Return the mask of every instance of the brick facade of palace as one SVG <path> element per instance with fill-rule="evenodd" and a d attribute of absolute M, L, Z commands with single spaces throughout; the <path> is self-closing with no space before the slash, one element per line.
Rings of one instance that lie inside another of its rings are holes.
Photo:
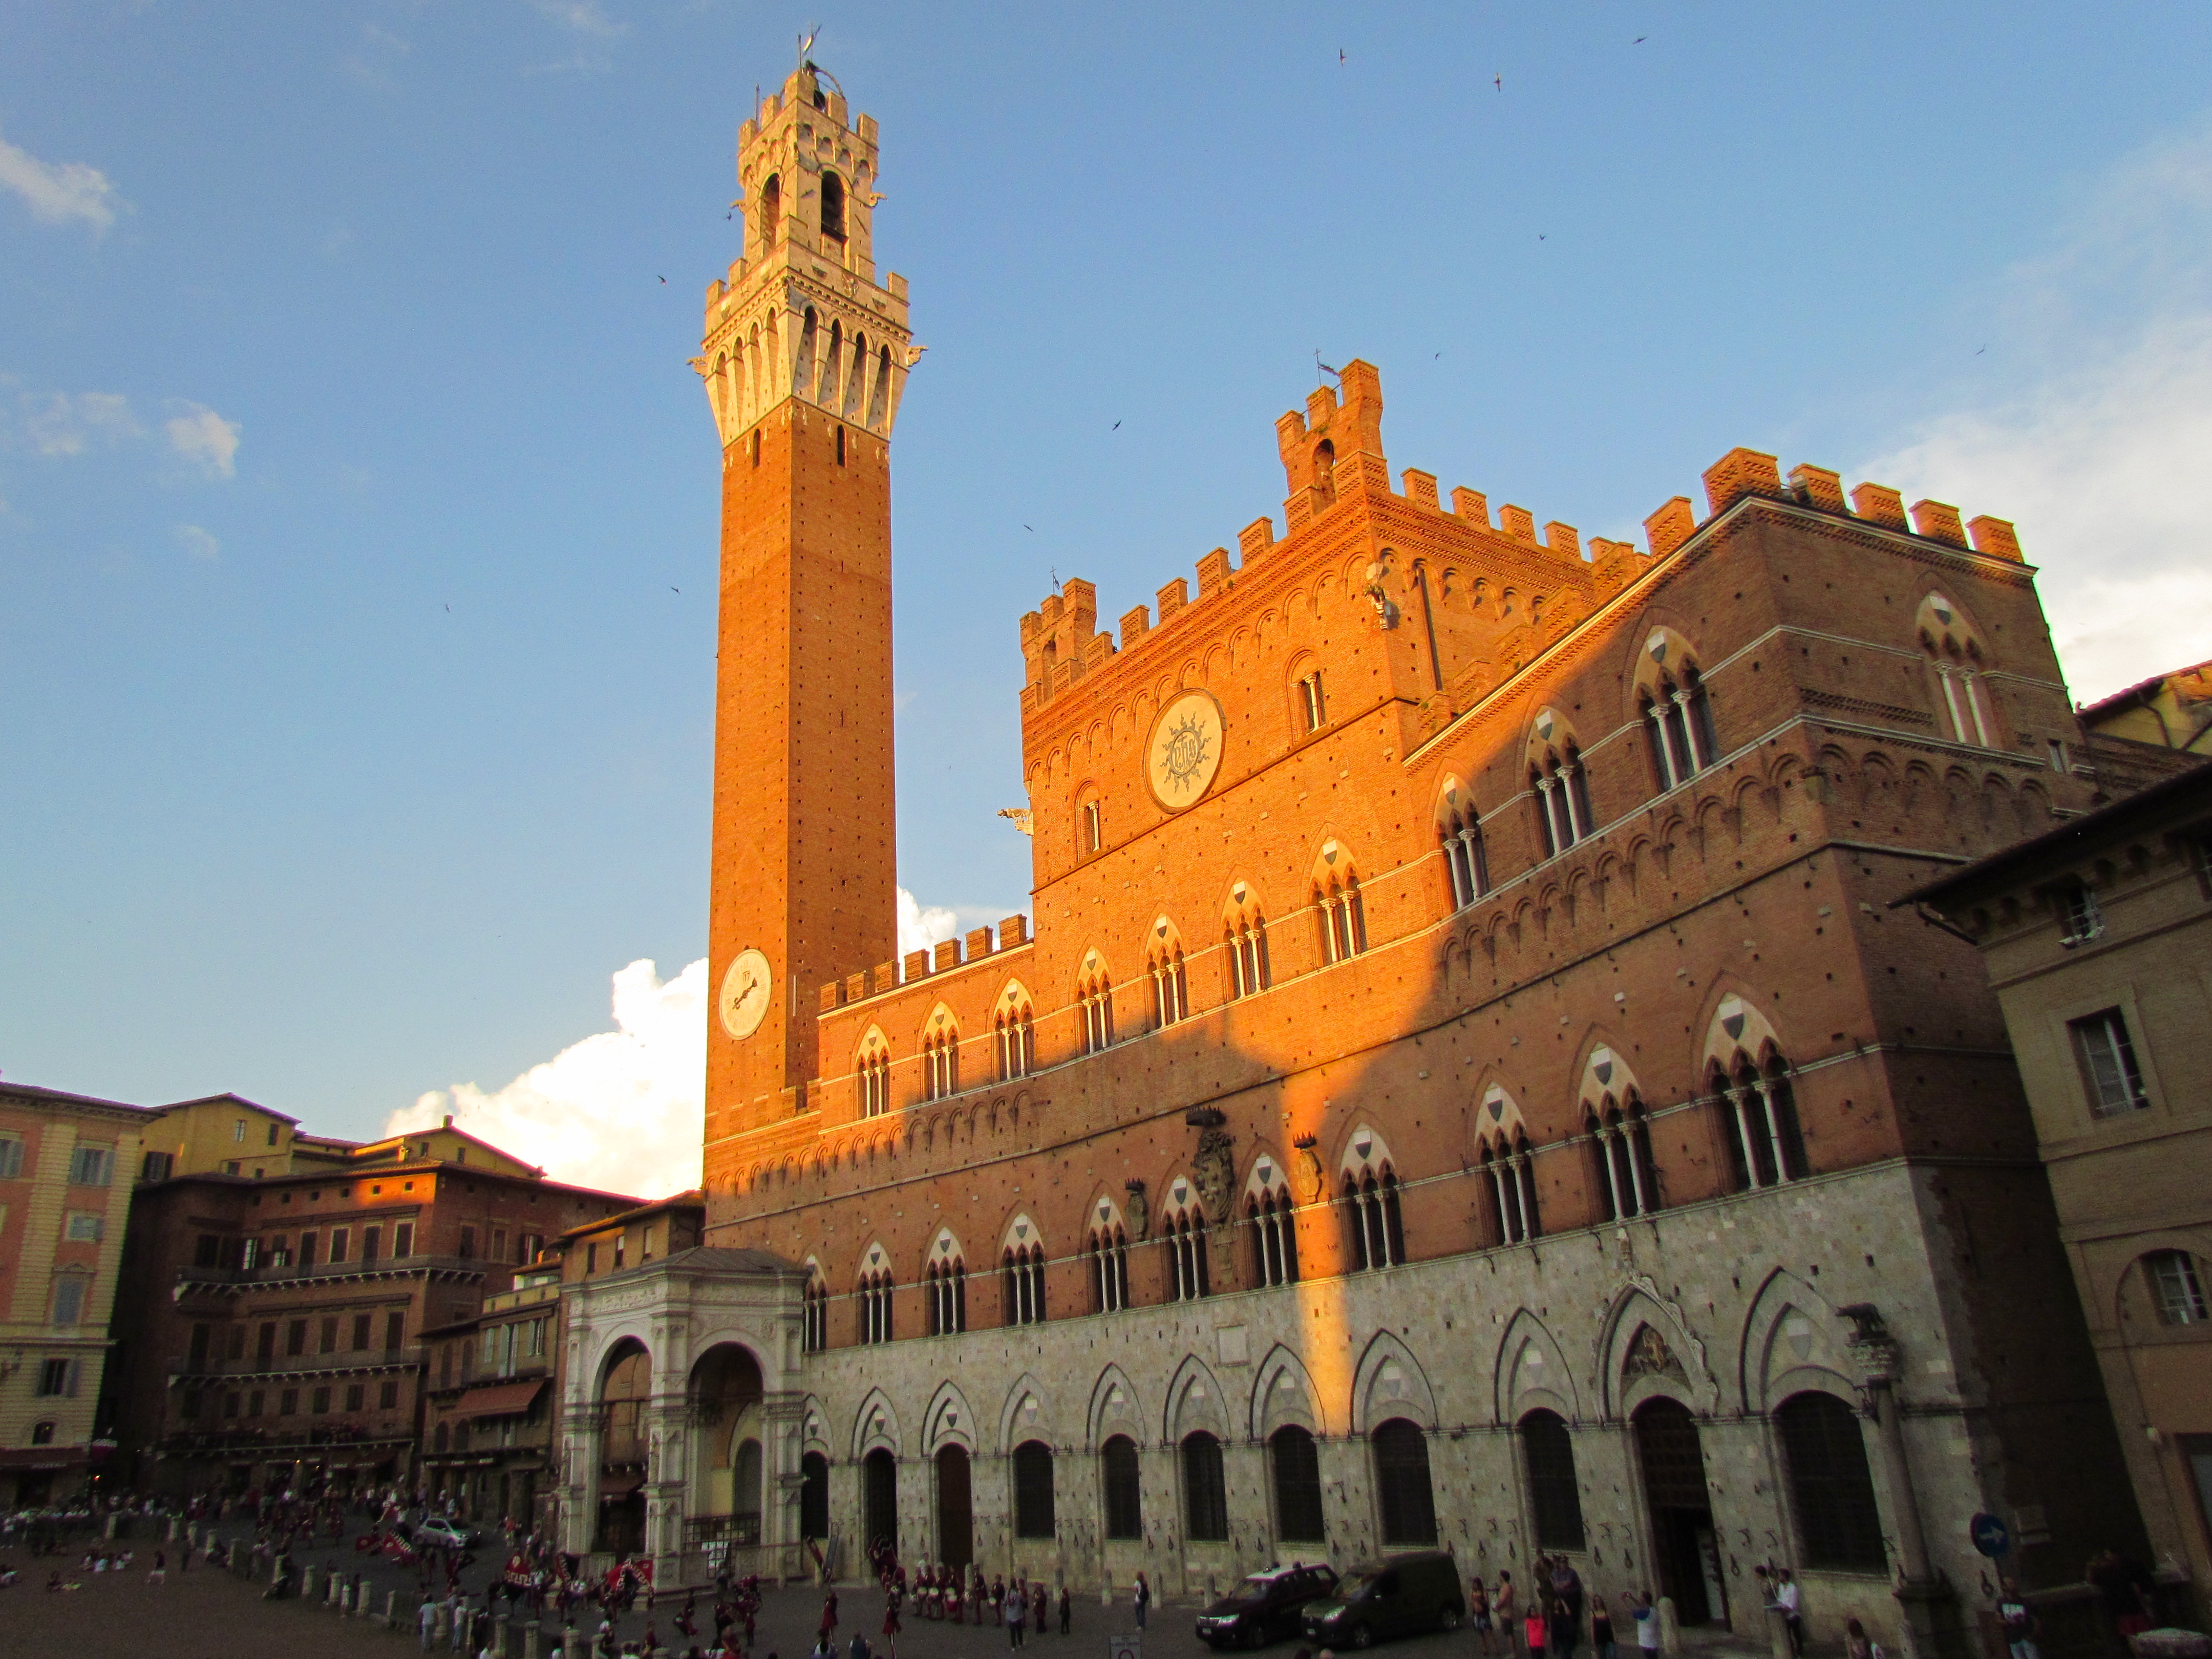
<path fill-rule="evenodd" d="M 1196 1592 L 1273 1559 L 1447 1543 L 1484 1576 L 1549 1548 L 1604 1587 L 1664 1589 L 1687 1619 L 1756 1619 L 1755 1565 L 1796 1568 L 1817 1638 L 1860 1614 L 1881 1640 L 1948 1646 L 1978 1571 L 1968 1518 L 2005 1516 L 2030 1579 L 2070 1578 L 2092 1548 L 2141 1538 L 2002 1018 L 1973 948 L 1888 902 L 2098 799 L 2033 580 L 2009 526 L 1739 448 L 1647 520 L 1648 547 L 1597 540 L 1386 459 L 1380 374 L 1359 361 L 1274 424 L 1288 501 L 1103 632 L 1091 583 L 1071 580 L 1018 623 L 1035 914 L 896 960 L 891 941 L 888 457 L 907 345 L 905 283 L 877 283 L 866 217 L 878 161 L 876 126 L 802 71 L 743 129 L 746 256 L 709 289 L 702 372 L 722 433 L 725 544 L 702 1249 L 569 1285 L 563 1419 L 568 1544 L 759 1549 L 772 1567 L 825 1536 L 848 1565 L 872 1535 L 915 1558 Z M 607 1456 L 612 1404 L 658 1451 L 641 1469 Z"/>

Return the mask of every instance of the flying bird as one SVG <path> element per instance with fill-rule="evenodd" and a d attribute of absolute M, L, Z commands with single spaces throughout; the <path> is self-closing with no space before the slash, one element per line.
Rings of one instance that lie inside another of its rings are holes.
<path fill-rule="evenodd" d="M 1346 55 L 1343 48 L 1340 48 L 1340 64 L 1346 62 Z"/>
<path fill-rule="evenodd" d="M 1547 239 L 1545 234 L 1540 234 L 1539 240 L 1540 241 Z"/>
<path fill-rule="evenodd" d="M 1986 346 L 1978 349 L 1977 352 L 1972 355 L 1982 355 L 1986 349 Z"/>
<path fill-rule="evenodd" d="M 680 588 L 672 586 L 671 588 L 672 592 L 680 593 Z"/>
<path fill-rule="evenodd" d="M 1121 421 L 1118 421 L 1114 423 L 1113 430 L 1118 430 L 1121 424 Z"/>
<path fill-rule="evenodd" d="M 1498 90 L 1502 93 L 1502 73 L 1494 76 L 1494 83 Z"/>
<path fill-rule="evenodd" d="M 661 276 L 658 278 L 661 284 L 665 285 L 666 281 L 665 276 Z"/>
<path fill-rule="evenodd" d="M 1649 37 L 1637 37 L 1633 44 L 1642 44 L 1648 40 Z"/>
<path fill-rule="evenodd" d="M 1034 534 L 1033 526 L 1024 524 L 1024 528 Z"/>

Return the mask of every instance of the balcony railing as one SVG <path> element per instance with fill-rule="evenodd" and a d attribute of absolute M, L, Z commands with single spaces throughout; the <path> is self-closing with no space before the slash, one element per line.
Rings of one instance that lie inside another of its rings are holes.
<path fill-rule="evenodd" d="M 690 1516 L 685 1522 L 686 1541 L 695 1544 L 723 1540 L 740 1547 L 753 1547 L 760 1542 L 761 1516 L 758 1510 L 725 1515 Z"/>
<path fill-rule="evenodd" d="M 427 1350 L 417 1346 L 395 1349 L 357 1350 L 313 1355 L 227 1358 L 209 1357 L 196 1364 L 188 1356 L 172 1355 L 167 1364 L 172 1378 L 195 1377 L 215 1381 L 242 1380 L 255 1377 L 293 1377 L 317 1374 L 363 1373 L 398 1369 L 416 1370 L 423 1364 Z"/>
<path fill-rule="evenodd" d="M 281 1265 L 264 1261 L 250 1268 L 193 1265 L 179 1267 L 177 1274 L 179 1285 L 290 1285 L 398 1272 L 415 1273 L 443 1271 L 481 1277 L 490 1265 L 482 1258 L 412 1255 L 405 1256 L 381 1256 L 372 1261 L 356 1260 L 337 1263 L 319 1262 L 307 1267 L 289 1262 Z"/>

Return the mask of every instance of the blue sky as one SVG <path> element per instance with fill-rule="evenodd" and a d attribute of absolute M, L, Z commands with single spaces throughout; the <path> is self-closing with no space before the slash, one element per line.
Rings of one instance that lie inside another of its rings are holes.
<path fill-rule="evenodd" d="M 1282 500 L 1271 422 L 1314 384 L 1314 352 L 1381 366 L 1393 466 L 1416 465 L 1598 534 L 1622 535 L 1739 442 L 2018 520 L 2080 696 L 2211 652 L 2212 444 L 2212 13 L 2185 6 L 855 7 L 803 16 L 758 5 L 329 0 L 317 5 L 16 3 L 0 65 L 0 1063 L 9 1079 L 151 1102 L 231 1087 L 336 1133 L 371 1133 L 428 1090 L 471 1109 L 610 1024 L 610 975 L 650 958 L 633 1002 L 668 1014 L 669 1048 L 640 1034 L 579 1112 L 683 1111 L 696 1001 L 678 977 L 704 948 L 718 457 L 693 354 L 703 287 L 738 251 L 732 148 L 756 85 L 781 82 L 802 24 L 822 25 L 815 56 L 883 126 L 878 261 L 908 276 L 923 343 L 895 441 L 901 883 L 968 925 L 1027 908 L 1027 844 L 994 814 L 1019 802 L 1017 620 L 1061 575 L 1089 575 L 1115 617 Z"/>

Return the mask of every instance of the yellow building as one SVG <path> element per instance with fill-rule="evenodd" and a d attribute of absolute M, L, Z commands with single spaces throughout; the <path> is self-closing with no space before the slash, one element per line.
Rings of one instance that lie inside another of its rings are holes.
<path fill-rule="evenodd" d="M 98 1419 L 131 1177 L 140 1170 L 147 1113 L 128 1105 L 21 1085 L 0 1085 L 0 1511 L 42 1504 L 77 1492 L 106 1450 Z"/>
<path fill-rule="evenodd" d="M 2068 1253 L 2153 1548 L 2168 1573 L 2187 1572 L 2201 1601 L 2212 1588 L 2212 1103 L 2203 1085 L 2212 1056 L 2212 764 L 2198 763 L 2185 774 L 1964 868 L 1908 896 L 1982 948 L 2027 1089 Z"/>
<path fill-rule="evenodd" d="M 514 1176 L 542 1177 L 544 1171 L 455 1127 L 449 1115 L 439 1127 L 362 1142 L 301 1132 L 296 1119 L 227 1092 L 147 1111 L 145 1152 L 140 1179 L 158 1180 L 188 1175 L 220 1174 L 264 1179 L 325 1170 L 363 1170 L 407 1161 L 438 1160 Z"/>
<path fill-rule="evenodd" d="M 2148 678 L 2077 711 L 2087 747 L 2086 766 L 2108 796 L 2124 795 L 2149 782 L 2187 769 L 2200 758 L 2212 757 L 2212 660 Z"/>

